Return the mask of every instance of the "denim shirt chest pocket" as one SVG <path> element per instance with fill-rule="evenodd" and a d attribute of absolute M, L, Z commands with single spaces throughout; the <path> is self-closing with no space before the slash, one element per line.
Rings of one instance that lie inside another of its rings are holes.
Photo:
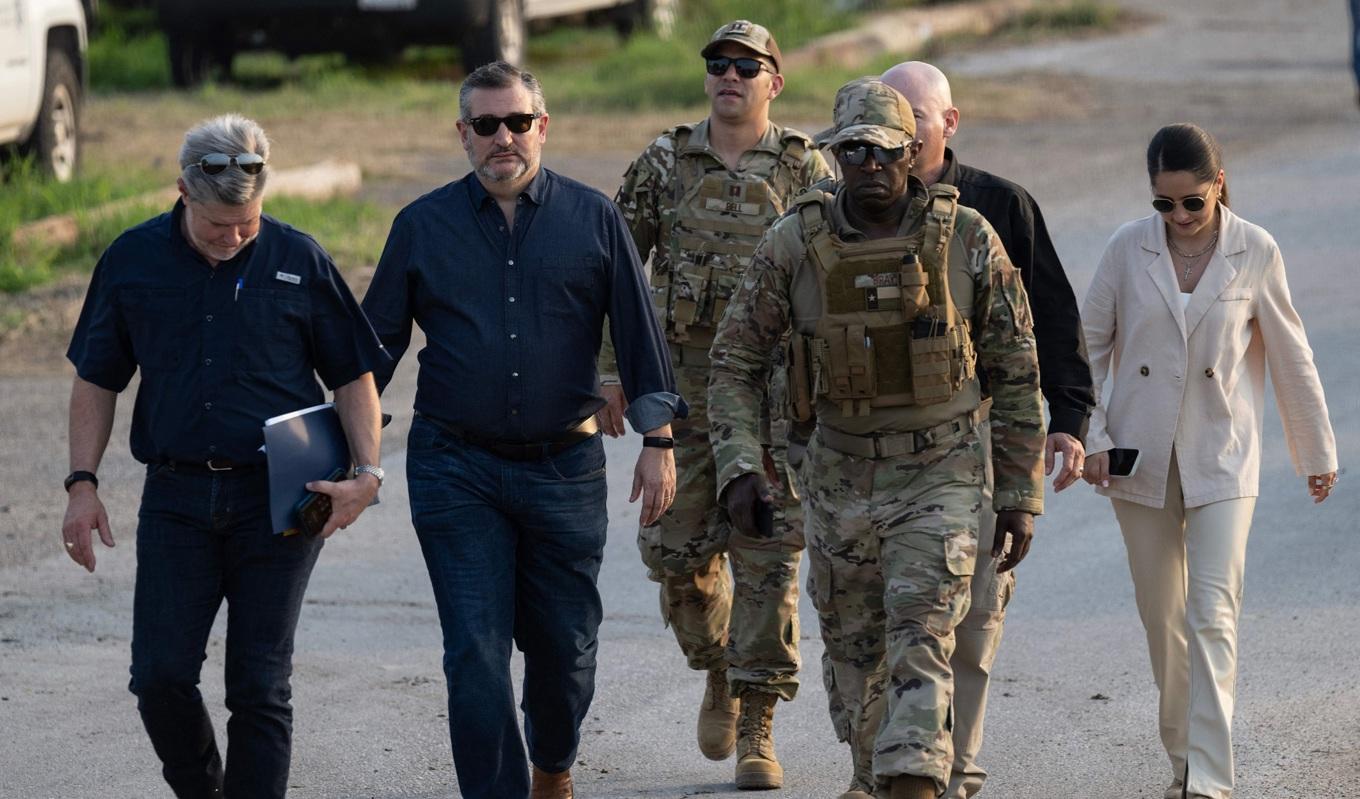
<path fill-rule="evenodd" d="M 175 371 L 185 367 L 194 353 L 184 352 L 188 342 L 192 311 L 186 307 L 188 294 L 184 288 L 126 288 L 119 292 L 119 302 L 132 344 L 135 361 L 143 371 Z"/>
<path fill-rule="evenodd" d="M 573 257 L 549 257 L 536 260 L 529 277 L 535 284 L 539 312 L 551 316 L 586 320 L 592 318 L 597 307 L 597 284 L 603 286 L 600 257 L 577 256 Z"/>
<path fill-rule="evenodd" d="M 297 370 L 305 361 L 309 343 L 308 306 L 306 294 L 300 290 L 293 291 L 242 287 L 236 296 L 234 303 L 236 314 L 234 357 L 235 368 L 238 373 L 253 373 Z"/>

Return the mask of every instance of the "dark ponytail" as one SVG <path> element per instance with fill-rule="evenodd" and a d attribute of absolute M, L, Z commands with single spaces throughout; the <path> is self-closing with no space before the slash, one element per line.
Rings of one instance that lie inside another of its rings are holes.
<path fill-rule="evenodd" d="M 1161 172 L 1184 171 L 1192 173 L 1202 182 L 1214 181 L 1222 167 L 1221 149 L 1211 134 L 1196 125 L 1185 123 L 1164 126 L 1152 138 L 1147 149 L 1147 164 L 1149 179 L 1154 180 Z M 1226 177 L 1218 199 L 1225 207 L 1230 204 Z"/>

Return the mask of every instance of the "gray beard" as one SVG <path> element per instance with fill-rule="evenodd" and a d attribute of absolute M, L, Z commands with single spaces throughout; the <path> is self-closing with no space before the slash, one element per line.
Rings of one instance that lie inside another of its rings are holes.
<path fill-rule="evenodd" d="M 512 173 L 506 174 L 498 174 L 494 172 L 490 163 L 488 162 L 476 167 L 477 174 L 486 181 L 497 183 L 513 182 L 521 177 L 528 172 L 529 166 L 523 158 L 520 158 L 517 167 Z"/>

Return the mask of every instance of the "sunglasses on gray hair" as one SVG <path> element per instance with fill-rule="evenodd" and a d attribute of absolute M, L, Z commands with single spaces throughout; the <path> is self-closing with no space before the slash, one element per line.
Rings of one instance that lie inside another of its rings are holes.
<path fill-rule="evenodd" d="M 235 166 L 247 175 L 259 175 L 266 164 L 264 157 L 254 153 L 243 153 L 235 155 L 230 155 L 222 153 L 212 153 L 204 156 L 196 165 L 206 174 L 211 175 L 220 174 L 230 166 Z"/>

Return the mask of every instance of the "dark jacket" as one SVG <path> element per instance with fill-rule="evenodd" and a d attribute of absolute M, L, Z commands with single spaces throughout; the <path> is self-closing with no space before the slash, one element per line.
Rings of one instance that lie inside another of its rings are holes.
<path fill-rule="evenodd" d="M 1063 432 L 1083 439 L 1095 400 L 1078 307 L 1071 287 L 1051 241 L 1038 205 L 1021 186 L 982 170 L 959 164 L 951 149 L 946 148 L 946 169 L 939 181 L 959 188 L 961 204 L 976 209 L 995 229 L 1015 267 L 1019 269 L 1030 300 L 1038 352 L 1042 392 L 1049 405 L 1050 419 L 1049 432 Z"/>

